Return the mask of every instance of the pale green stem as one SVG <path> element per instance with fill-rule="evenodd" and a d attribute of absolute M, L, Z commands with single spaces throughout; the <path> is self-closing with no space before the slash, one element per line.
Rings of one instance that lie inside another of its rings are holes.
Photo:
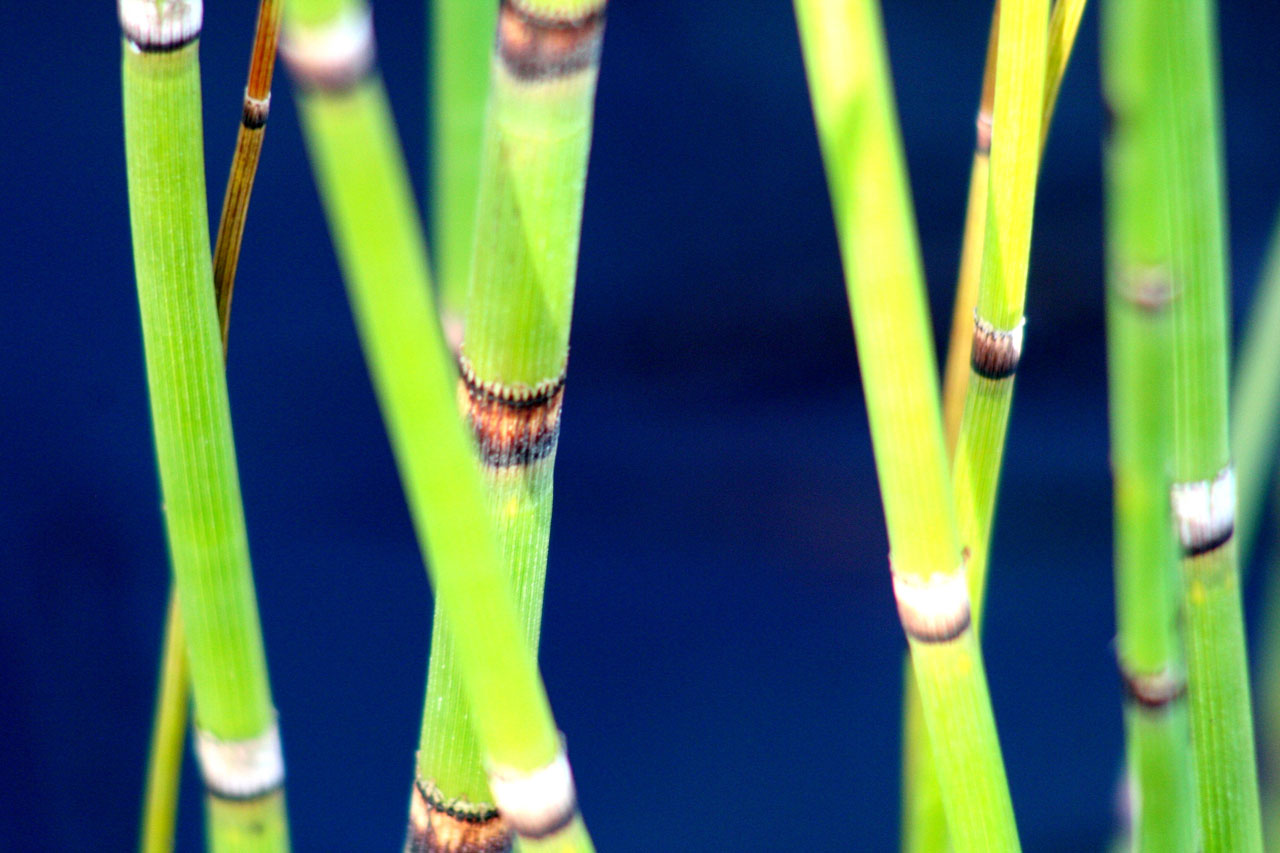
<path fill-rule="evenodd" d="M 814 110 L 840 242 L 887 525 L 899 612 L 909 643 L 952 839 L 959 851 L 1018 850 L 1019 846 L 979 649 L 972 625 L 963 561 L 957 536 L 942 432 L 936 369 L 924 298 L 923 280 L 877 5 L 868 1 L 839 3 L 797 0 L 796 10 Z"/>

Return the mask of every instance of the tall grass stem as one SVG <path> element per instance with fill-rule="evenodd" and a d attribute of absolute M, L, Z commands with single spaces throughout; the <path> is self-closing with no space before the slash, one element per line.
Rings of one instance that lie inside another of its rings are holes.
<path fill-rule="evenodd" d="M 289 846 L 283 796 L 284 772 L 258 620 L 236 464 L 215 307 L 204 187 L 198 49 L 202 10 L 200 2 L 160 5 L 150 0 L 121 0 L 125 137 L 133 245 L 154 434 L 171 558 L 185 632 L 195 702 L 197 754 L 206 785 L 211 850 L 283 850 Z"/>
<path fill-rule="evenodd" d="M 1174 466 L 1173 508 L 1183 552 L 1184 600 L 1192 731 L 1197 779 L 1197 807 L 1204 850 L 1243 853 L 1262 849 L 1254 740 L 1234 526 L 1236 499 L 1228 426 L 1228 383 L 1227 275 L 1220 106 L 1213 3 L 1208 0 L 1147 1 L 1154 20 L 1155 64 L 1161 70 L 1153 87 L 1165 169 L 1160 177 L 1169 191 L 1169 272 L 1173 287 L 1174 358 Z"/>
<path fill-rule="evenodd" d="M 1017 850 L 1019 845 L 980 652 L 973 629 L 964 565 L 957 534 L 943 439 L 936 368 L 924 297 L 923 279 L 878 6 L 868 0 L 844 3 L 798 0 L 795 5 L 809 84 L 842 255 L 891 549 L 895 596 L 911 653 L 953 843 L 959 851 Z"/>
<path fill-rule="evenodd" d="M 497 806 L 516 835 L 529 839 L 526 849 L 591 850 L 590 842 L 578 811 L 569 767 L 496 544 L 474 447 L 456 408 L 456 377 L 431 298 L 425 242 L 385 93 L 374 65 L 372 23 L 363 3 L 299 2 L 290 6 L 284 51 L 297 87 L 304 130 L 365 354 L 437 600 L 443 609 Z M 428 835 L 431 827 L 420 826 L 408 844 Z"/>
<path fill-rule="evenodd" d="M 552 503 L 552 482 L 568 359 L 568 344 L 597 69 L 604 19 L 603 1 L 573 19 L 565 9 L 548 3 L 542 17 L 530 13 L 523 0 L 500 3 L 497 41 L 491 64 L 490 101 L 485 124 L 472 273 L 460 359 L 463 368 L 458 396 L 480 449 L 488 506 L 530 648 L 538 647 Z M 418 785 L 437 792 L 442 800 L 482 811 L 490 799 L 448 639 L 447 616 L 437 607 L 417 772 Z"/>

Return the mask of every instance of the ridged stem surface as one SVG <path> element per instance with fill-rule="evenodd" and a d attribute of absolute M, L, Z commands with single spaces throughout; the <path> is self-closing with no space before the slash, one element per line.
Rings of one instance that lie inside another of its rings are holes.
<path fill-rule="evenodd" d="M 305 87 L 299 98 L 305 134 L 366 357 L 420 543 L 462 679 L 462 689 L 488 765 L 527 775 L 554 763 L 563 749 L 496 539 L 474 443 L 457 411 L 457 372 L 444 341 L 431 296 L 425 243 L 385 92 L 375 71 L 368 70 L 340 87 Z M 592 845 L 576 811 L 567 826 L 531 849 L 590 850 Z M 309 29 L 326 27 L 325 3 L 297 4 L 295 24 L 300 43 Z M 361 8 L 354 4 L 336 9 L 337 15 Z M 296 63 L 293 69 L 302 86 L 307 82 Z"/>
<path fill-rule="evenodd" d="M 1107 318 L 1117 622 L 1116 654 L 1126 692 L 1124 708 L 1132 849 L 1139 851 L 1193 851 L 1196 847 L 1195 799 L 1183 646 L 1179 623 L 1181 592 L 1179 555 L 1169 500 L 1173 449 L 1172 282 L 1169 272 L 1168 195 L 1164 184 L 1158 101 L 1152 96 L 1159 65 L 1150 6 L 1110 1 L 1104 11 L 1103 58 L 1106 95 L 1113 119 L 1107 150 Z"/>
<path fill-rule="evenodd" d="M 495 30 L 497 3 L 468 0 L 433 0 L 429 52 L 432 133 L 431 154 L 432 169 L 431 222 L 440 310 L 447 334 L 457 334 L 450 324 L 460 324 L 465 316 L 467 291 L 469 287 L 484 122 L 489 81 L 489 71 Z"/>
<path fill-rule="evenodd" d="M 227 349 L 231 300 L 247 211 L 263 141 L 283 0 L 260 0 L 244 105 L 214 249 L 214 288 L 224 361 Z M 144 849 L 165 850 L 172 845 L 180 780 L 190 676 L 186 662 L 185 633 L 173 590 L 166 613 L 161 671 L 146 790 L 142 840 Z"/>
<path fill-rule="evenodd" d="M 958 851 L 1018 850 L 1019 845 L 978 643 L 971 626 L 943 441 L 936 369 L 924 298 L 923 279 L 877 4 L 865 1 L 840 3 L 797 0 L 796 9 L 807 74 L 842 254 L 890 545 L 895 587 L 952 591 L 946 600 L 954 630 L 929 636 L 910 620 L 901 594 L 899 600 L 953 841 Z M 922 611 L 933 597 L 922 595 Z"/>
<path fill-rule="evenodd" d="M 1159 73 L 1154 88 L 1166 168 L 1161 177 L 1169 192 L 1169 265 L 1173 288 L 1175 449 L 1174 476 L 1178 484 L 1212 483 L 1231 462 L 1228 423 L 1228 300 L 1223 177 L 1215 10 L 1210 0 L 1149 0 L 1155 21 L 1153 37 Z M 1204 850 L 1243 853 L 1262 849 L 1254 741 L 1236 541 L 1229 537 L 1221 544 L 1183 558 L 1184 607 L 1199 820 Z"/>
<path fill-rule="evenodd" d="M 257 737 L 275 725 L 252 579 L 214 300 L 204 184 L 197 43 L 167 52 L 142 52 L 125 40 L 123 47 L 124 114 L 133 247 L 154 433 L 172 565 L 186 633 L 197 725 L 212 736 L 233 741 Z M 281 794 L 250 803 L 255 832 L 245 836 L 220 818 L 219 798 L 208 797 L 211 850 L 281 850 L 289 846 Z"/>
<path fill-rule="evenodd" d="M 461 352 L 471 374 L 458 392 L 481 444 L 488 503 L 530 647 L 537 650 L 552 505 L 552 481 L 561 392 L 532 399 L 539 389 L 562 384 L 568 357 L 568 344 L 596 76 L 596 64 L 551 79 L 525 80 L 512 73 L 499 50 L 492 57 L 490 102 L 485 126 L 472 273 Z M 417 771 L 421 779 L 432 781 L 446 797 L 485 802 L 489 799 L 479 752 L 457 682 L 458 675 L 442 630 L 435 630 Z M 523 411 L 498 403 L 481 412 L 478 387 L 508 395 Z M 511 33 L 511 12 L 504 3 L 502 39 Z M 437 607 L 436 622 L 445 622 Z"/>

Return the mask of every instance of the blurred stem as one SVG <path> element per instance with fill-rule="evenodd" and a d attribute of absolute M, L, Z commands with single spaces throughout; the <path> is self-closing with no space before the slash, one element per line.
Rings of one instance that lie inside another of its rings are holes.
<path fill-rule="evenodd" d="M 538 646 L 552 504 L 552 478 L 568 358 L 569 335 L 604 7 L 603 2 L 573 18 L 550 2 L 540 18 L 530 13 L 522 1 L 501 3 L 498 36 L 491 64 L 492 76 L 481 163 L 471 286 L 467 300 L 464 340 L 458 356 L 464 368 L 458 394 L 480 449 L 488 507 L 496 526 L 504 567 L 514 586 L 519 614 L 531 649 Z M 437 606 L 417 768 L 418 786 L 457 808 L 484 811 L 491 799 L 452 652 L 446 614 Z M 441 822 L 448 819 L 429 798 L 425 805 Z"/>
<path fill-rule="evenodd" d="M 231 301 L 246 216 L 268 116 L 271 85 L 283 4 L 282 0 L 260 0 L 242 115 L 218 229 L 213 259 L 214 287 L 224 364 L 227 351 Z M 172 848 L 180 782 L 190 675 L 186 661 L 185 636 L 175 592 L 171 587 L 166 615 L 160 680 L 144 801 L 142 849 L 155 852 Z"/>
<path fill-rule="evenodd" d="M 1178 624 L 1181 590 L 1177 547 L 1169 512 L 1170 466 L 1173 454 L 1172 301 L 1174 297 L 1168 263 L 1169 194 L 1165 185 L 1159 102 L 1153 91 L 1163 71 L 1153 31 L 1157 24 L 1150 5 L 1114 1 L 1107 5 L 1103 39 L 1103 67 L 1107 101 L 1114 117 L 1107 148 L 1107 310 L 1117 621 L 1117 659 L 1124 685 L 1127 768 L 1132 848 L 1139 851 L 1190 851 L 1196 848 L 1195 796 L 1181 631 Z"/>
<path fill-rule="evenodd" d="M 160 673 L 152 730 L 145 787 L 140 848 L 144 853 L 162 853 L 173 850 L 186 730 L 190 684 L 185 645 L 185 638 L 175 589 L 171 587 L 168 598 Z"/>
<path fill-rule="evenodd" d="M 196 711 L 198 752 L 208 794 L 211 850 L 284 850 L 289 846 L 283 799 L 283 766 L 268 682 L 247 545 L 214 300 L 205 201 L 198 57 L 200 4 L 171 4 L 158 9 L 146 0 L 126 0 L 119 5 L 122 28 L 125 135 L 133 246 L 154 434 L 171 558 L 186 635 Z M 252 768 L 220 760 L 247 749 L 263 759 Z M 243 816 L 257 828 L 251 835 L 241 831 Z"/>
<path fill-rule="evenodd" d="M 1237 533 L 1240 545 L 1242 575 L 1251 562 L 1265 504 L 1263 492 L 1275 469 L 1277 446 L 1277 410 L 1280 406 L 1280 362 L 1275 357 L 1274 342 L 1280 331 L 1280 216 L 1273 229 L 1263 273 L 1248 321 L 1234 384 L 1232 425 L 1239 490 Z M 1272 544 L 1263 585 L 1262 651 L 1256 672 L 1261 685 L 1263 716 L 1260 726 L 1265 764 L 1270 784 L 1264 791 L 1263 815 L 1266 838 L 1280 837 L 1280 550 Z"/>
<path fill-rule="evenodd" d="M 443 611 L 498 808 L 516 833 L 532 837 L 525 849 L 592 850 L 578 810 L 569 768 L 531 648 L 528 644 L 496 542 L 474 447 L 455 406 L 457 375 L 444 342 L 431 296 L 425 243 L 385 92 L 373 65 L 373 37 L 368 9 L 363 3 L 297 2 L 291 5 L 285 53 L 298 88 L 303 127 L 367 361 L 437 601 Z M 411 847 L 433 835 L 432 813 L 415 805 Z M 414 802 L 430 794 L 415 787 Z"/>
<path fill-rule="evenodd" d="M 1160 177 L 1169 192 L 1169 268 L 1173 290 L 1175 408 L 1174 509 L 1183 547 L 1184 601 L 1198 808 L 1204 850 L 1243 853 L 1262 849 L 1254 740 L 1234 526 L 1235 500 L 1228 426 L 1228 362 L 1226 246 L 1220 123 L 1214 6 L 1207 0 L 1147 0 L 1155 20 L 1156 65 L 1161 70 L 1153 87 L 1166 169 Z"/>
<path fill-rule="evenodd" d="M 431 37 L 429 51 L 432 128 L 432 232 L 441 318 L 448 343 L 455 350 L 461 340 L 470 277 L 483 132 L 498 3 L 472 0 L 431 0 Z"/>
<path fill-rule="evenodd" d="M 894 586 L 901 620 L 908 639 L 952 839 L 959 851 L 1017 850 L 1019 845 L 980 652 L 970 619 L 970 605 L 956 528 L 942 432 L 936 372 L 924 298 L 923 279 L 877 4 L 868 1 L 841 3 L 799 0 L 795 4 L 806 68 L 842 255 L 891 549 Z M 1013 21 L 1021 21 L 1028 6 L 1014 3 Z"/>
<path fill-rule="evenodd" d="M 1238 491 L 1236 528 L 1242 572 L 1246 572 L 1253 551 L 1265 501 L 1264 495 L 1273 475 L 1280 436 L 1280 360 L 1276 358 L 1275 344 L 1280 332 L 1280 214 L 1273 227 L 1263 272 L 1247 320 L 1244 339 L 1240 348 L 1232 396 L 1232 444 L 1237 466 L 1237 487 Z"/>

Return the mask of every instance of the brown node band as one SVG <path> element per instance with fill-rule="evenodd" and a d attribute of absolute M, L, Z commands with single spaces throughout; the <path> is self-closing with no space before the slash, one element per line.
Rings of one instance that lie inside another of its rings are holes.
<path fill-rule="evenodd" d="M 1187 685 L 1185 678 L 1177 676 L 1167 669 L 1154 673 L 1142 673 L 1130 672 L 1121 661 L 1120 669 L 1126 698 L 1143 709 L 1149 711 L 1160 711 L 1183 699 L 1186 695 Z"/>
<path fill-rule="evenodd" d="M 1212 534 L 1196 540 L 1188 544 L 1183 543 L 1183 553 L 1185 557 L 1190 558 L 1198 557 L 1214 551 L 1228 543 L 1234 537 L 1234 522 L 1218 530 Z"/>
<path fill-rule="evenodd" d="M 434 784 L 418 779 L 413 787 L 408 834 L 405 845 L 406 853 L 510 853 L 513 848 L 513 835 L 493 805 L 472 803 L 459 799 L 447 800 Z"/>
<path fill-rule="evenodd" d="M 490 468 L 507 468 L 527 465 L 545 458 L 553 452 L 557 444 L 566 372 L 564 368 L 556 379 L 546 380 L 531 388 L 523 385 L 511 387 L 495 382 L 485 382 L 478 379 L 465 356 L 459 355 L 458 403 L 475 435 L 482 462 Z"/>
<path fill-rule="evenodd" d="M 502 0 L 497 31 L 497 52 L 507 69 L 518 79 L 536 81 L 560 78 L 594 66 L 598 63 L 605 16 L 604 3 L 580 16 L 571 18 L 545 16 L 527 8 L 518 0 Z"/>
<path fill-rule="evenodd" d="M 979 316 L 975 309 L 974 320 L 974 330 L 971 351 L 971 369 L 980 376 L 992 380 L 1001 380 L 1011 377 L 1015 374 L 1020 358 L 1023 334 L 1022 323 L 1012 330 L 1001 330 Z"/>
<path fill-rule="evenodd" d="M 178 51 L 198 41 L 200 37 L 200 31 L 170 40 L 153 40 L 148 36 L 136 37 L 126 30 L 124 36 L 132 46 L 142 53 L 166 53 Z"/>
<path fill-rule="evenodd" d="M 263 128 L 267 122 L 269 111 L 269 96 L 263 100 L 246 96 L 243 103 L 242 124 L 246 129 L 253 130 Z"/>

